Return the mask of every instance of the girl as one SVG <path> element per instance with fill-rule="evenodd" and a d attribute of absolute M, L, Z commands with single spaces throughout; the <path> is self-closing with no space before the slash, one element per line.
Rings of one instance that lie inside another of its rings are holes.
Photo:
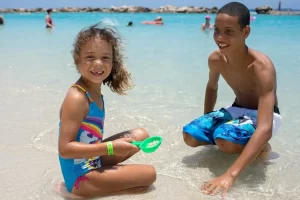
<path fill-rule="evenodd" d="M 103 140 L 105 111 L 103 97 L 101 93 L 101 86 L 107 84 L 112 91 L 121 94 L 125 94 L 125 90 L 130 89 L 130 75 L 123 65 L 123 57 L 119 47 L 121 41 L 114 30 L 107 28 L 98 28 L 97 24 L 80 31 L 74 43 L 73 58 L 80 76 L 79 80 L 70 88 L 62 104 L 60 112 L 59 157 L 62 172 L 65 182 L 68 191 L 78 196 L 85 197 L 95 197 L 109 194 L 132 193 L 137 193 L 145 191 L 156 179 L 156 173 L 154 168 L 149 165 L 118 165 L 123 161 L 129 158 L 140 150 L 129 142 L 143 140 L 150 135 L 142 128 L 126 131 Z"/>

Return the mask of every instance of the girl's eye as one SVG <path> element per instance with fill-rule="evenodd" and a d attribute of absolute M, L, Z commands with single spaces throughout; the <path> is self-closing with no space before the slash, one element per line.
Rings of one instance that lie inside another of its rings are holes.
<path fill-rule="evenodd" d="M 109 57 L 103 57 L 103 59 L 108 60 L 111 58 Z"/>

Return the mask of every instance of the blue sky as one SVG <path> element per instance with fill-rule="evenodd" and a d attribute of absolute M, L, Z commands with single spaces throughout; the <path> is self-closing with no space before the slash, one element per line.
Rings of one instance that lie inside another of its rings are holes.
<path fill-rule="evenodd" d="M 50 7 L 54 8 L 63 7 L 106 7 L 115 6 L 130 5 L 134 5 L 150 7 L 158 7 L 164 5 L 170 5 L 183 6 L 188 5 L 210 7 L 215 6 L 220 7 L 224 4 L 234 0 L 208 0 L 204 1 L 200 0 L 0 0 L 0 8 L 34 8 L 39 7 L 46 8 Z M 253 8 L 267 4 L 274 8 L 277 8 L 278 0 L 241 0 L 238 2 L 244 3 L 248 8 Z M 282 7 L 287 8 L 300 9 L 300 0 L 282 0 Z"/>

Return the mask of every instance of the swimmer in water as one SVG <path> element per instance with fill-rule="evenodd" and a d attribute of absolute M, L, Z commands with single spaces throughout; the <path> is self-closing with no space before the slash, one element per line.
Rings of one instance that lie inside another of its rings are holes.
<path fill-rule="evenodd" d="M 213 28 L 212 24 L 210 23 L 210 19 L 211 19 L 209 15 L 206 15 L 205 19 L 205 23 L 203 25 L 202 23 L 201 29 L 204 30 L 209 30 Z"/>
<path fill-rule="evenodd" d="M 163 25 L 164 24 L 163 20 L 161 16 L 159 16 L 155 18 L 154 21 L 148 21 L 140 22 L 143 24 L 158 25 Z"/>
<path fill-rule="evenodd" d="M 163 23 L 164 25 L 163 20 L 161 16 L 159 16 L 154 20 L 155 24 L 158 24 L 163 25 Z"/>
<path fill-rule="evenodd" d="M 45 18 L 46 28 L 54 28 L 55 27 L 52 20 L 51 15 L 53 11 L 52 9 L 47 9 L 47 14 Z"/>
<path fill-rule="evenodd" d="M 0 25 L 4 25 L 4 18 L 1 14 L 0 17 Z"/>

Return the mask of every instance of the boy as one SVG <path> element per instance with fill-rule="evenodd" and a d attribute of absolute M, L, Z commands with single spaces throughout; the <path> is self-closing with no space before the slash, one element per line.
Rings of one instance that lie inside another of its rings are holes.
<path fill-rule="evenodd" d="M 206 88 L 204 108 L 205 115 L 193 121 L 183 128 L 183 137 L 185 142 L 188 146 L 195 147 L 203 145 L 217 145 L 219 149 L 227 153 L 241 153 L 239 157 L 231 167 L 221 176 L 213 179 L 205 184 L 201 188 L 205 194 L 209 194 L 213 195 L 223 190 L 223 196 L 229 190 L 237 177 L 241 172 L 245 168 L 256 158 L 266 157 L 271 150 L 271 147 L 268 142 L 274 134 L 278 131 L 282 119 L 279 112 L 278 103 L 276 92 L 276 74 L 275 69 L 270 59 L 265 55 L 246 46 L 245 41 L 250 33 L 250 13 L 247 7 L 240 3 L 236 2 L 232 2 L 223 6 L 219 11 L 216 17 L 214 28 L 214 39 L 219 49 L 211 54 L 208 59 L 209 71 L 209 79 Z M 213 111 L 217 98 L 218 81 L 221 75 L 232 89 L 236 96 L 233 105 L 219 110 Z"/>

